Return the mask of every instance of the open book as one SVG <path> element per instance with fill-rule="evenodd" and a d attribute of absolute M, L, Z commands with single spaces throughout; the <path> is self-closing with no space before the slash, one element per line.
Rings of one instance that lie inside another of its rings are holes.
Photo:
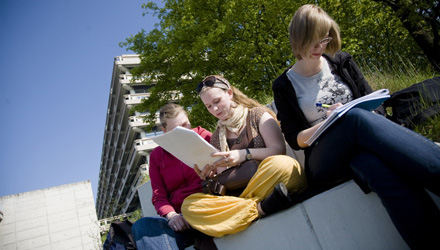
<path fill-rule="evenodd" d="M 218 150 L 210 144 L 198 134 L 194 131 L 178 126 L 171 131 L 155 137 L 151 139 L 164 149 L 173 155 L 187 165 L 193 168 L 195 163 L 201 171 L 203 170 L 206 164 L 211 164 L 219 159 L 224 157 L 212 157 L 210 153 L 218 152 Z"/>
<path fill-rule="evenodd" d="M 388 89 L 381 89 L 376 91 L 347 103 L 335 109 L 325 121 L 321 125 L 315 132 L 305 143 L 311 146 L 315 140 L 329 127 L 340 117 L 344 115 L 346 112 L 355 107 L 357 108 L 361 108 L 366 110 L 371 111 L 375 109 L 379 106 L 387 99 L 390 97 Z"/>

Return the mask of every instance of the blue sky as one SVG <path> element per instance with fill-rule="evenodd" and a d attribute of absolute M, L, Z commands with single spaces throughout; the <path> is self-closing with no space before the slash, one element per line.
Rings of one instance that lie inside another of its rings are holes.
<path fill-rule="evenodd" d="M 96 198 L 105 122 L 114 56 L 134 53 L 118 46 L 120 42 L 144 29 L 149 32 L 159 20 L 151 15 L 142 16 L 142 0 L 0 0 L 0 82 L 1 86 L 0 99 L 0 196 L 8 195 L 88 180 L 92 183 L 93 193 Z"/>

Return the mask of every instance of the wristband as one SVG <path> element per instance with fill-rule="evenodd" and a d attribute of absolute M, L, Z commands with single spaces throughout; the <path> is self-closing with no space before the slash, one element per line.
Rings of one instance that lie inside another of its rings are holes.
<path fill-rule="evenodd" d="M 170 221 L 171 218 L 175 216 L 174 215 L 178 214 L 175 212 L 170 212 L 169 214 L 168 213 L 166 217 L 167 221 Z M 172 215 L 169 215 L 170 213 Z"/>

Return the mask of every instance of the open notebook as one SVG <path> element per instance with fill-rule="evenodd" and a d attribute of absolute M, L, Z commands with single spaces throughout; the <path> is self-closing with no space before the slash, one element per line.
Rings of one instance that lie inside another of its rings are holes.
<path fill-rule="evenodd" d="M 315 140 L 329 127 L 340 117 L 341 117 L 348 111 L 353 108 L 360 108 L 371 111 L 375 109 L 381 105 L 384 101 L 390 97 L 388 89 L 381 89 L 364 96 L 351 101 L 335 109 L 331 114 L 325 121 L 305 143 L 311 146 Z"/>

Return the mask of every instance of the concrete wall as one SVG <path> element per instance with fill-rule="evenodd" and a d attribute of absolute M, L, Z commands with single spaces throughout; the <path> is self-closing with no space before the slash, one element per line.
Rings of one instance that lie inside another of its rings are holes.
<path fill-rule="evenodd" d="M 409 249 L 395 228 L 389 216 L 378 197 L 375 193 L 364 194 L 354 181 L 349 181 L 311 198 L 286 210 L 254 222 L 246 229 L 239 233 L 214 239 L 219 250 L 240 249 L 269 249 L 273 250 L 284 249 L 292 249 L 301 250 L 305 249 L 348 250 L 372 250 L 402 250 Z M 144 217 L 153 216 L 158 216 L 151 202 L 152 191 L 150 181 L 137 188 Z M 303 151 L 295 151 L 288 147 L 287 155 L 292 156 L 304 167 L 304 156 Z M 440 198 L 431 194 L 431 195 L 440 209 Z"/>
<path fill-rule="evenodd" d="M 286 210 L 254 222 L 246 229 L 239 233 L 214 239 L 218 249 L 295 249 L 299 250 L 312 249 L 369 250 L 373 249 L 378 250 L 404 250 L 409 248 L 395 228 L 380 200 L 375 193 L 364 194 L 358 186 L 351 180 L 336 187 L 309 199 Z M 138 190 L 142 208 L 143 216 L 158 216 L 151 202 L 151 186 L 148 182 L 141 186 Z M 433 197 L 440 208 L 440 200 L 437 196 Z"/>
<path fill-rule="evenodd" d="M 312 198 L 289 209 L 255 222 L 247 229 L 239 233 L 215 239 L 218 249 L 235 249 L 243 245 L 247 249 L 347 249 L 366 250 L 393 249 L 400 250 L 409 249 L 395 228 L 376 194 L 372 193 L 365 195 L 354 182 L 350 181 Z"/>
<path fill-rule="evenodd" d="M 90 181 L 84 181 L 50 188 L 0 197 L 0 204 L 3 214 L 3 220 L 0 226 L 0 249 L 5 250 L 24 250 L 28 249 L 37 250 L 57 249 L 55 250 L 70 249 L 94 250 L 101 248 L 99 230 L 99 226 L 96 214 L 94 200 Z"/>
<path fill-rule="evenodd" d="M 144 217 L 149 217 L 158 216 L 157 212 L 154 207 L 151 200 L 152 196 L 152 190 L 151 183 L 152 182 L 148 181 L 147 182 L 143 184 L 138 187 L 138 194 L 141 205 L 142 215 Z"/>

